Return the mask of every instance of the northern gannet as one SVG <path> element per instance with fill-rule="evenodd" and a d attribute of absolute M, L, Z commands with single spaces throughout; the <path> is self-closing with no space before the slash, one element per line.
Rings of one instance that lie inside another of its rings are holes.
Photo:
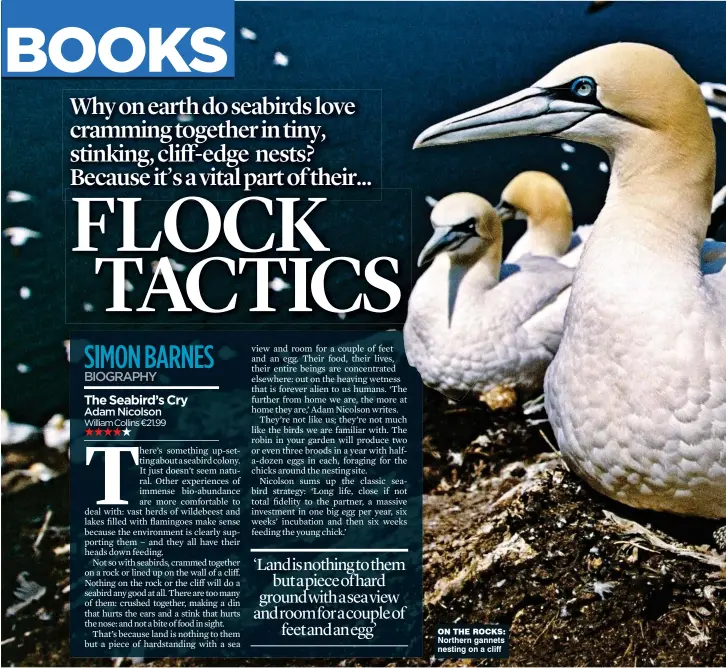
<path fill-rule="evenodd" d="M 252 30 L 243 26 L 240 30 L 240 36 L 244 39 L 250 41 L 257 41 L 257 34 Z"/>
<path fill-rule="evenodd" d="M 508 136 L 545 135 L 594 144 L 609 153 L 612 171 L 607 197 L 575 273 L 562 342 L 545 380 L 545 404 L 562 454 L 576 472 L 598 491 L 633 507 L 713 518 L 726 518 L 726 262 L 700 264 L 700 252 L 709 223 L 714 186 L 715 142 L 712 125 L 699 87 L 667 52 L 645 44 L 619 43 L 600 47 L 569 59 L 527 89 L 429 128 L 417 138 L 415 146 L 457 143 Z"/>
<path fill-rule="evenodd" d="M 21 203 L 26 202 L 34 200 L 33 199 L 32 195 L 21 191 L 11 190 L 7 192 L 5 199 L 7 203 Z"/>
<path fill-rule="evenodd" d="M 280 277 L 275 277 L 269 281 L 268 285 L 272 290 L 276 292 L 280 292 L 291 288 L 290 284 Z"/>
<path fill-rule="evenodd" d="M 408 361 L 418 369 L 425 383 L 452 398 L 461 398 L 472 391 L 493 407 L 511 405 L 516 399 L 517 390 L 526 395 L 541 388 L 545 371 L 559 345 L 568 289 L 574 272 L 552 258 L 527 256 L 514 265 L 502 267 L 502 225 L 493 207 L 482 197 L 469 193 L 455 193 L 440 200 L 430 214 L 434 232 L 419 256 L 419 266 L 432 262 L 412 290 L 403 332 Z"/>
<path fill-rule="evenodd" d="M 10 227 L 3 230 L 3 235 L 8 238 L 12 246 L 23 246 L 30 239 L 36 239 L 42 236 L 40 232 L 23 227 Z"/>
<path fill-rule="evenodd" d="M 277 51 L 274 55 L 273 60 L 274 65 L 281 67 L 287 67 L 289 64 L 289 57 L 285 54 L 281 52 Z"/>
<path fill-rule="evenodd" d="M 43 428 L 43 435 L 46 446 L 58 450 L 62 452 L 66 451 L 70 442 L 70 420 L 66 419 L 60 414 L 55 414 L 49 420 Z"/>
<path fill-rule="evenodd" d="M 37 427 L 31 425 L 11 422 L 8 414 L 4 409 L 0 413 L 0 443 L 4 446 L 12 446 L 24 444 L 30 441 L 38 435 L 40 431 Z"/>
<path fill-rule="evenodd" d="M 569 251 L 582 244 L 589 234 L 591 226 L 580 226 L 573 235 L 572 207 L 564 189 L 558 180 L 548 174 L 538 171 L 525 171 L 513 178 L 502 191 L 496 210 L 503 222 L 513 219 L 527 219 L 527 231 L 514 245 L 505 259 L 505 263 L 517 262 L 525 254 L 561 258 Z M 579 257 L 579 251 L 566 261 L 567 266 L 575 266 Z"/>

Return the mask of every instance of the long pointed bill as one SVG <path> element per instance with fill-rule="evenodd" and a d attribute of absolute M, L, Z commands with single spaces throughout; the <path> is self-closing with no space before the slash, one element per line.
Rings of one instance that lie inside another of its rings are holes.
<path fill-rule="evenodd" d="M 594 112 L 600 111 L 599 107 L 586 103 L 556 99 L 551 91 L 536 87 L 531 87 L 497 101 L 449 119 L 428 128 L 417 137 L 413 148 L 462 143 L 495 138 L 530 135 L 552 135 L 567 130 L 586 118 Z"/>
<path fill-rule="evenodd" d="M 511 204 L 503 200 L 496 206 L 496 212 L 502 223 L 513 219 L 516 217 L 517 210 Z"/>
<path fill-rule="evenodd" d="M 450 227 L 436 227 L 432 236 L 421 251 L 418 260 L 418 266 L 421 267 L 432 260 L 438 254 L 442 252 L 454 250 L 459 247 L 469 239 L 473 237 L 473 233 L 457 230 Z"/>

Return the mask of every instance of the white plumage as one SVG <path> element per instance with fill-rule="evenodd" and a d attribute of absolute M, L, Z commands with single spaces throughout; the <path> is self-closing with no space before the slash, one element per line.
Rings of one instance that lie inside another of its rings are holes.
<path fill-rule="evenodd" d="M 726 260 L 715 246 L 701 249 L 711 216 L 715 166 L 715 143 L 711 121 L 699 87 L 668 53 L 649 45 L 620 43 L 597 48 L 568 60 L 526 90 L 431 127 L 418 137 L 415 147 L 501 137 L 544 134 L 566 140 L 588 142 L 606 149 L 612 158 L 612 176 L 604 208 L 595 223 L 575 275 L 561 345 L 547 373 L 545 385 L 546 407 L 560 450 L 572 469 L 597 490 L 630 506 L 712 518 L 726 518 Z M 718 258 L 701 264 L 701 253 Z"/>
<path fill-rule="evenodd" d="M 410 298 L 407 318 L 404 328 L 404 339 L 409 362 L 418 369 L 425 383 L 452 398 L 460 398 L 471 391 L 481 395 L 497 388 L 511 388 L 527 394 L 541 388 L 545 371 L 559 343 L 567 297 L 565 293 L 571 282 L 573 271 L 551 258 L 527 256 L 514 265 L 501 266 L 501 223 L 486 199 L 467 193 L 458 193 L 442 199 L 431 213 L 435 229 L 434 238 L 444 236 L 475 217 L 475 233 L 456 239 L 434 255 L 432 264 L 416 283 Z M 485 230 L 489 238 L 479 236 Z"/>

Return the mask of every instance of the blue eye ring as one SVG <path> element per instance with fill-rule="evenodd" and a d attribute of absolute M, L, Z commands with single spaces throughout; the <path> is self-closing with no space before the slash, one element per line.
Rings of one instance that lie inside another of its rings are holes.
<path fill-rule="evenodd" d="M 572 81 L 570 87 L 570 91 L 575 97 L 583 99 L 594 97 L 596 93 L 596 82 L 590 77 L 579 77 Z"/>

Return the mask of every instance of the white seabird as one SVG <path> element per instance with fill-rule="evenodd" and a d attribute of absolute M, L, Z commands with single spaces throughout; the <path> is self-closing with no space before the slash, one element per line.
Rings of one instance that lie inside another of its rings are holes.
<path fill-rule="evenodd" d="M 558 259 L 568 254 L 563 261 L 569 266 L 575 267 L 582 248 L 576 253 L 567 253 L 581 246 L 591 231 L 591 226 L 580 226 L 573 232 L 573 217 L 571 204 L 565 190 L 558 180 L 545 172 L 535 171 L 525 171 L 513 178 L 502 191 L 496 211 L 503 222 L 513 219 L 523 219 L 527 221 L 527 231 L 514 245 L 505 259 L 505 263 L 514 263 L 527 254 L 551 257 Z"/>
<path fill-rule="evenodd" d="M 278 51 L 274 53 L 273 61 L 276 66 L 283 67 L 287 67 L 289 64 L 289 57 L 281 52 Z"/>
<path fill-rule="evenodd" d="M 167 257 L 171 268 L 175 272 L 182 272 L 187 270 L 187 266 L 177 261 L 170 257 Z M 152 271 L 156 271 L 161 261 L 155 260 L 151 262 Z"/>
<path fill-rule="evenodd" d="M 12 246 L 23 246 L 30 239 L 36 239 L 42 236 L 39 232 L 23 227 L 10 227 L 3 230 L 4 236 L 8 238 Z"/>
<path fill-rule="evenodd" d="M 70 442 L 70 420 L 66 419 L 60 414 L 55 414 L 49 420 L 43 428 L 43 435 L 46 446 L 61 452 L 65 452 Z"/>
<path fill-rule="evenodd" d="M 290 284 L 280 277 L 274 277 L 269 283 L 269 288 L 276 292 L 280 292 L 290 288 Z"/>
<path fill-rule="evenodd" d="M 257 34 L 252 30 L 243 26 L 240 30 L 240 36 L 244 39 L 250 41 L 257 41 Z"/>
<path fill-rule="evenodd" d="M 451 398 L 462 398 L 471 391 L 493 407 L 508 406 L 516 400 L 516 392 L 526 395 L 541 389 L 545 371 L 557 348 L 561 335 L 567 292 L 574 272 L 552 258 L 527 256 L 514 265 L 502 267 L 502 224 L 493 207 L 482 197 L 469 193 L 455 193 L 440 200 L 430 215 L 434 233 L 419 256 L 419 266 L 432 262 L 412 290 L 403 332 L 408 361 L 418 369 L 425 383 Z"/>
<path fill-rule="evenodd" d="M 726 518 L 726 262 L 714 262 L 701 266 L 700 254 L 711 216 L 715 166 L 715 138 L 701 90 L 668 53 L 646 44 L 618 43 L 597 48 L 565 61 L 528 89 L 431 127 L 418 137 L 415 146 L 458 143 L 506 136 L 543 135 L 595 144 L 611 154 L 612 171 L 607 198 L 586 245 L 574 279 L 562 343 L 548 371 L 545 386 L 546 408 L 562 453 L 572 469 L 600 492 L 633 507 L 713 518 Z"/>
<path fill-rule="evenodd" d="M 30 288 L 26 286 L 21 286 L 19 293 L 21 299 L 25 300 L 29 299 L 32 295 L 32 292 Z"/>
<path fill-rule="evenodd" d="M 11 422 L 8 414 L 4 409 L 0 413 L 0 443 L 4 446 L 13 446 L 22 444 L 28 442 L 38 434 L 40 430 L 36 427 L 32 425 Z"/>
<path fill-rule="evenodd" d="M 6 198 L 5 198 L 7 203 L 21 203 L 29 201 L 33 199 L 32 195 L 21 191 L 13 190 L 7 191 Z"/>

